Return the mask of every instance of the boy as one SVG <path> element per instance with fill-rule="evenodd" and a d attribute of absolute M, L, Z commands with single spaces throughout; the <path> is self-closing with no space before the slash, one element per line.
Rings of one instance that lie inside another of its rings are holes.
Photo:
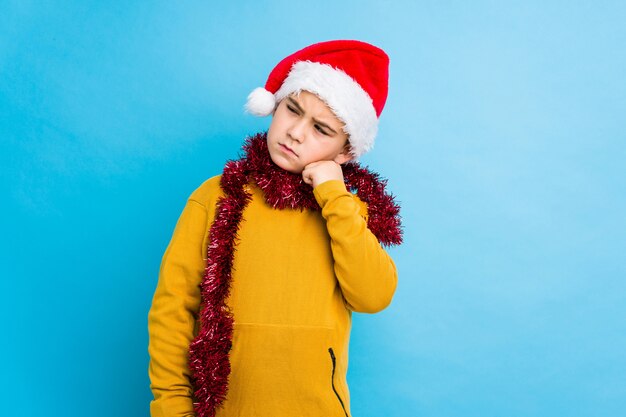
<path fill-rule="evenodd" d="M 397 275 L 394 263 L 381 246 L 401 243 L 399 209 L 376 175 L 350 161 L 372 148 L 379 116 L 387 97 L 388 57 L 380 48 L 359 41 L 329 41 L 309 46 L 285 58 L 272 70 L 264 88 L 255 89 L 248 98 L 247 110 L 255 115 L 274 115 L 268 132 L 246 139 L 243 158 L 227 163 L 221 176 L 209 179 L 190 196 L 163 258 L 158 282 L 149 316 L 151 388 L 155 398 L 151 405 L 151 416 L 243 416 L 247 417 L 350 416 L 350 401 L 346 379 L 351 311 L 375 313 L 389 305 L 396 287 Z"/>

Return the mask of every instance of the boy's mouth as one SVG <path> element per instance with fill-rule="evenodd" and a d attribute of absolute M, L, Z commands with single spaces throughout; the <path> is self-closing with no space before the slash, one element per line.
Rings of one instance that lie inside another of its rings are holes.
<path fill-rule="evenodd" d="M 292 154 L 297 157 L 298 156 L 292 149 L 287 146 L 283 144 L 279 144 L 282 150 L 288 153 Z"/>

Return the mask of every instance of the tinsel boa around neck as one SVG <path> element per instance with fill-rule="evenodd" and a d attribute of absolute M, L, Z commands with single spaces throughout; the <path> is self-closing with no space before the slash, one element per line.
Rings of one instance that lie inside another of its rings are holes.
<path fill-rule="evenodd" d="M 272 161 L 267 146 L 266 135 L 262 133 L 248 138 L 243 147 L 245 157 L 235 161 L 230 161 L 226 164 L 221 181 L 221 186 L 226 193 L 235 195 L 241 193 L 242 186 L 250 182 L 255 182 L 264 193 L 267 204 L 276 209 L 308 209 L 317 211 L 321 209 L 314 196 L 311 186 L 305 183 L 300 174 L 294 174 L 279 167 Z M 357 163 L 349 162 L 342 166 L 343 173 L 347 189 L 356 193 L 359 198 L 368 205 L 368 227 L 383 245 L 396 245 L 401 243 L 399 208 L 391 195 L 385 192 L 386 180 L 381 180 L 378 175 L 361 166 Z"/>
<path fill-rule="evenodd" d="M 322 210 L 314 197 L 311 186 L 305 183 L 301 176 L 284 170 L 273 163 L 268 151 L 265 132 L 246 139 L 243 149 L 244 157 L 226 163 L 220 183 L 224 195 L 218 199 L 214 220 L 210 228 L 205 273 L 201 285 L 200 329 L 197 336 L 189 346 L 189 364 L 195 397 L 194 408 L 199 417 L 214 417 L 217 408 L 226 398 L 230 370 L 229 353 L 231 349 L 234 319 L 225 303 L 230 291 L 232 266 L 235 252 L 237 231 L 245 208 L 252 197 L 247 188 L 248 183 L 254 183 L 262 190 L 267 204 L 276 209 Z M 367 227 L 383 245 L 397 245 L 403 242 L 398 205 L 394 201 L 393 196 L 385 191 L 386 181 L 355 162 L 349 162 L 342 166 L 346 188 L 357 195 L 359 199 L 368 205 Z"/>

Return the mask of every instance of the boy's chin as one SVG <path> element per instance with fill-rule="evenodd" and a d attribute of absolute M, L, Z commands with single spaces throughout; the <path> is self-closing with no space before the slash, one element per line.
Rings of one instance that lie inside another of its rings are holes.
<path fill-rule="evenodd" d="M 303 170 L 304 169 L 298 169 L 289 167 L 285 167 L 277 164 L 277 166 L 283 170 L 293 174 L 296 175 L 301 175 Z"/>
<path fill-rule="evenodd" d="M 298 175 L 302 174 L 303 168 L 298 167 L 293 165 L 293 164 L 286 163 L 286 161 L 280 160 L 278 157 L 276 161 L 273 157 L 271 158 L 275 165 L 282 169 L 283 170 L 289 172 L 293 174 Z"/>

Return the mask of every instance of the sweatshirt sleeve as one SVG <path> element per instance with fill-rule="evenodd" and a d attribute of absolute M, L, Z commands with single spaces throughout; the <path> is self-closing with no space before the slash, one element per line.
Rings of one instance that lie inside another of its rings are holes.
<path fill-rule="evenodd" d="M 375 313 L 387 307 L 391 301 L 397 285 L 397 272 L 394 262 L 380 244 L 372 232 L 368 229 L 366 219 L 361 214 L 360 201 L 348 191 L 342 181 L 332 180 L 318 185 L 314 190 L 315 197 L 322 210 L 322 215 L 326 221 L 327 227 L 331 242 L 331 248 L 334 260 L 334 270 L 346 302 L 349 309 L 358 312 Z"/>
<path fill-rule="evenodd" d="M 189 199 L 178 221 L 171 240 L 163 256 L 157 285 L 148 317 L 150 365 L 149 366 L 150 386 L 155 399 L 150 403 L 151 417 L 184 416 L 195 416 L 192 401 L 193 390 L 189 378 L 190 374 L 188 366 L 188 347 L 193 338 L 200 301 L 200 284 L 205 264 L 203 250 L 207 224 L 207 210 L 203 205 L 193 199 Z"/>

